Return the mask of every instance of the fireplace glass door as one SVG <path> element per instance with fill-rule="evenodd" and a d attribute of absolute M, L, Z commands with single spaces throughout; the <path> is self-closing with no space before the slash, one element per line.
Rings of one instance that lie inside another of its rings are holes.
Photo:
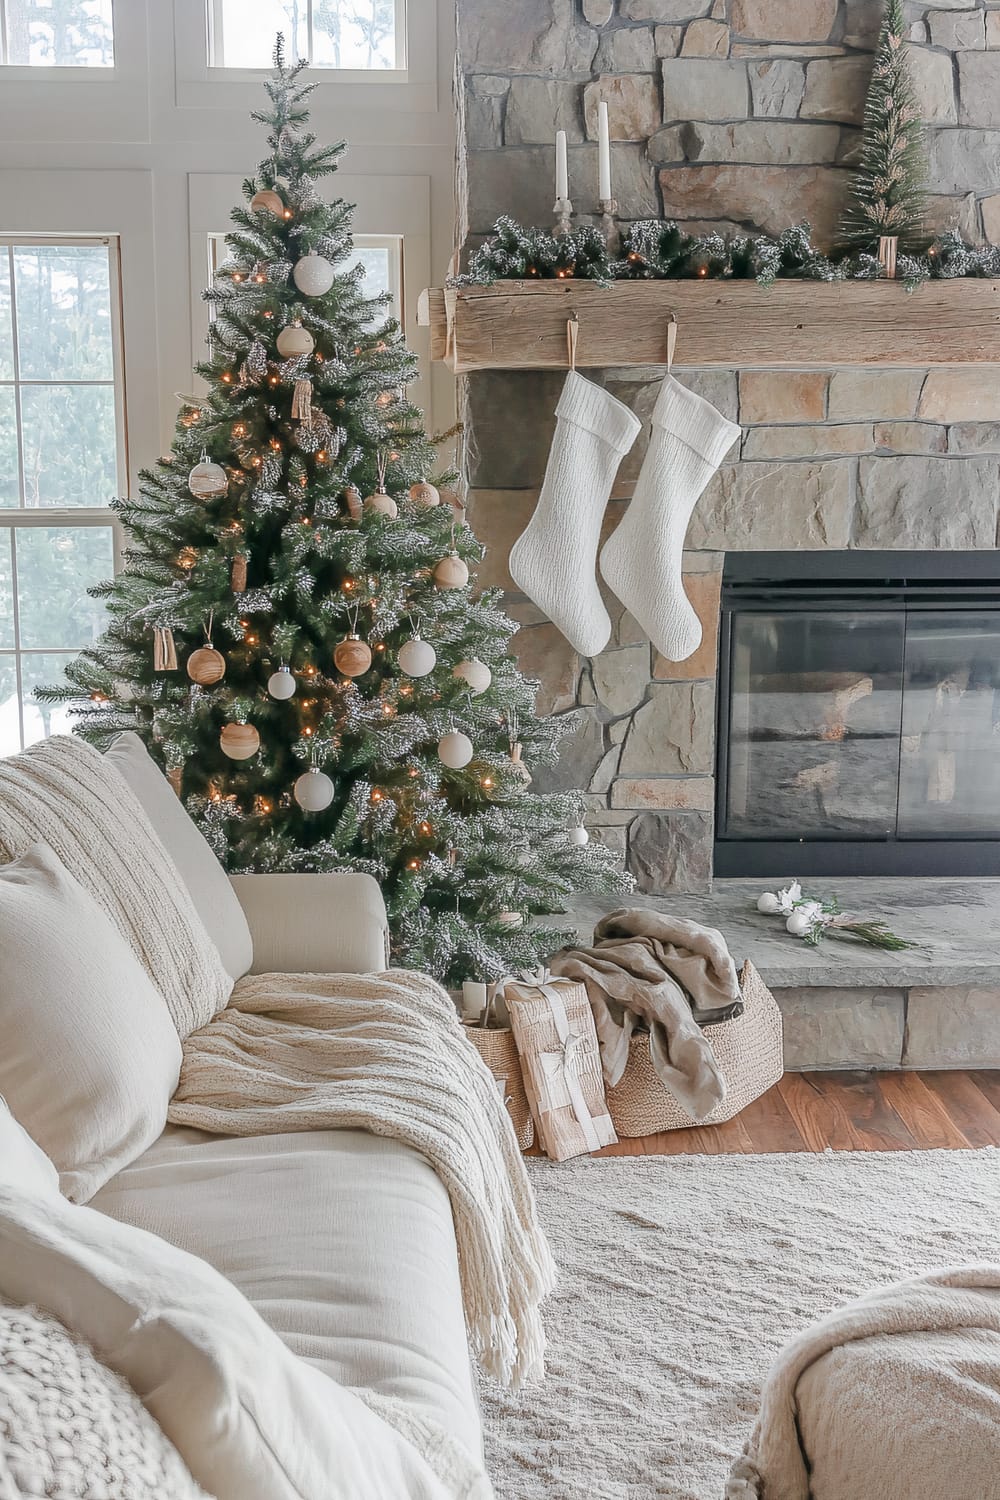
<path fill-rule="evenodd" d="M 837 559 L 780 552 L 737 563 L 745 576 L 724 580 L 720 684 L 716 869 L 718 874 L 1000 874 L 1000 562 L 995 555 L 844 556 L 842 577 L 812 577 Z"/>

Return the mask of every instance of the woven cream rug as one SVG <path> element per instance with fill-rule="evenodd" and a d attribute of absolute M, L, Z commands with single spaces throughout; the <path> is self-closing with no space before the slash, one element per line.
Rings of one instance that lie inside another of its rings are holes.
<path fill-rule="evenodd" d="M 561 1287 L 548 1305 L 549 1375 L 544 1386 L 512 1396 L 483 1388 L 487 1456 L 499 1500 L 721 1500 L 727 1468 L 748 1434 L 763 1373 L 784 1339 L 825 1311 L 873 1287 L 942 1265 L 1000 1259 L 1000 1150 L 786 1155 L 583 1159 L 561 1165 L 529 1160 L 541 1213 L 561 1270 Z"/>

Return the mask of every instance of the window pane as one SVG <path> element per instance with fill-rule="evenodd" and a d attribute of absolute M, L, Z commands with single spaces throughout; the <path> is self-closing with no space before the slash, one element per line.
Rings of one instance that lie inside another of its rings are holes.
<path fill-rule="evenodd" d="M 110 577 L 113 572 L 113 535 L 111 527 L 20 527 L 15 532 L 20 638 L 22 647 L 78 648 L 95 640 L 103 628 L 105 614 L 104 603 L 87 596 L 87 587 Z"/>
<path fill-rule="evenodd" d="M 73 724 L 68 704 L 40 703 L 35 697 L 34 689 L 41 686 L 56 686 L 64 681 L 65 666 L 73 659 L 73 653 L 28 653 L 21 656 L 24 740 L 26 746 L 49 736 L 72 733 Z"/>
<path fill-rule="evenodd" d="M 117 491 L 116 443 L 114 394 L 112 386 L 69 386 L 50 385 L 21 387 L 26 506 L 108 506 Z"/>
<path fill-rule="evenodd" d="M 396 67 L 395 16 L 395 0 L 315 0 L 313 26 L 315 66 L 354 69 L 383 69 Z"/>
<path fill-rule="evenodd" d="M 6 0 L 8 47 L 8 63 L 20 65 L 110 67 L 114 65 L 112 0 Z"/>
<path fill-rule="evenodd" d="M 9 266 L 9 250 L 5 247 L 0 247 L 0 380 L 12 380 L 14 375 Z"/>
<path fill-rule="evenodd" d="M 112 380 L 114 373 L 108 248 L 103 245 L 60 246 L 41 245 L 14 247 L 15 291 L 21 380 Z"/>
<path fill-rule="evenodd" d="M 20 490 L 18 472 L 15 393 L 12 387 L 0 387 L 0 506 L 16 506 L 20 504 Z"/>
<path fill-rule="evenodd" d="M 285 38 L 286 57 L 291 61 L 308 55 L 308 27 L 307 0 L 214 0 L 213 13 L 216 23 L 214 33 L 214 65 L 227 67 L 270 68 L 276 35 L 280 30 Z"/>
<path fill-rule="evenodd" d="M 14 628 L 12 561 L 12 536 L 10 528 L 0 529 L 0 648 L 9 648 L 15 644 Z"/>
<path fill-rule="evenodd" d="M 0 757 L 5 757 L 17 753 L 21 747 L 19 707 L 16 686 L 16 670 L 13 656 L 0 654 Z"/>

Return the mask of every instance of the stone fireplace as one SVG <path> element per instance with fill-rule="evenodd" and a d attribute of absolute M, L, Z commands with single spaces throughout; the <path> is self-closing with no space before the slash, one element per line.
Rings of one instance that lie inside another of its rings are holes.
<path fill-rule="evenodd" d="M 997 547 L 1000 510 L 1000 367 L 888 369 L 833 367 L 787 372 L 755 367 L 752 328 L 733 328 L 732 371 L 685 369 L 681 326 L 676 373 L 744 431 L 695 510 L 687 540 L 685 587 L 704 625 L 703 645 L 680 665 L 660 659 L 629 615 L 608 598 L 615 629 L 607 651 L 582 661 L 534 605 L 516 593 L 506 565 L 511 545 L 529 520 L 542 481 L 562 372 L 480 373 L 466 379 L 472 523 L 488 549 L 481 577 L 509 591 L 509 610 L 522 626 L 514 643 L 524 669 L 541 680 L 540 709 L 579 717 L 556 769 L 538 772 L 538 785 L 583 789 L 591 830 L 621 851 L 643 891 L 705 890 L 712 878 L 715 847 L 719 630 L 724 563 L 747 553 L 990 553 Z M 513 0 L 459 0 L 459 63 L 464 121 L 463 169 L 465 246 L 478 242 L 500 212 L 534 224 L 551 220 L 551 140 L 557 127 L 570 134 L 570 192 L 579 211 L 594 211 L 596 100 L 610 100 L 614 180 L 623 218 L 676 217 L 688 228 L 735 227 L 773 231 L 808 216 L 822 239 L 836 220 L 859 122 L 880 6 L 876 0 Z M 969 238 L 1000 240 L 1000 5 L 993 0 L 909 4 L 914 69 L 928 130 L 931 223 L 956 223 Z M 653 366 L 587 371 L 645 419 L 663 371 Z M 624 513 L 643 455 L 642 437 L 623 462 L 605 524 L 610 531 Z M 874 684 L 853 709 L 858 722 L 884 704 Z M 947 760 L 937 771 L 947 792 Z"/>

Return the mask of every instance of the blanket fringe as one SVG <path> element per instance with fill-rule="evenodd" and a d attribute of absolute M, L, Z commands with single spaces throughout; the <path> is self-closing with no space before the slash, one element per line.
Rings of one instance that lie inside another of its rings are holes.
<path fill-rule="evenodd" d="M 747 1456 L 743 1455 L 734 1462 L 726 1487 L 724 1500 L 762 1500 L 761 1478 L 757 1469 Z"/>

